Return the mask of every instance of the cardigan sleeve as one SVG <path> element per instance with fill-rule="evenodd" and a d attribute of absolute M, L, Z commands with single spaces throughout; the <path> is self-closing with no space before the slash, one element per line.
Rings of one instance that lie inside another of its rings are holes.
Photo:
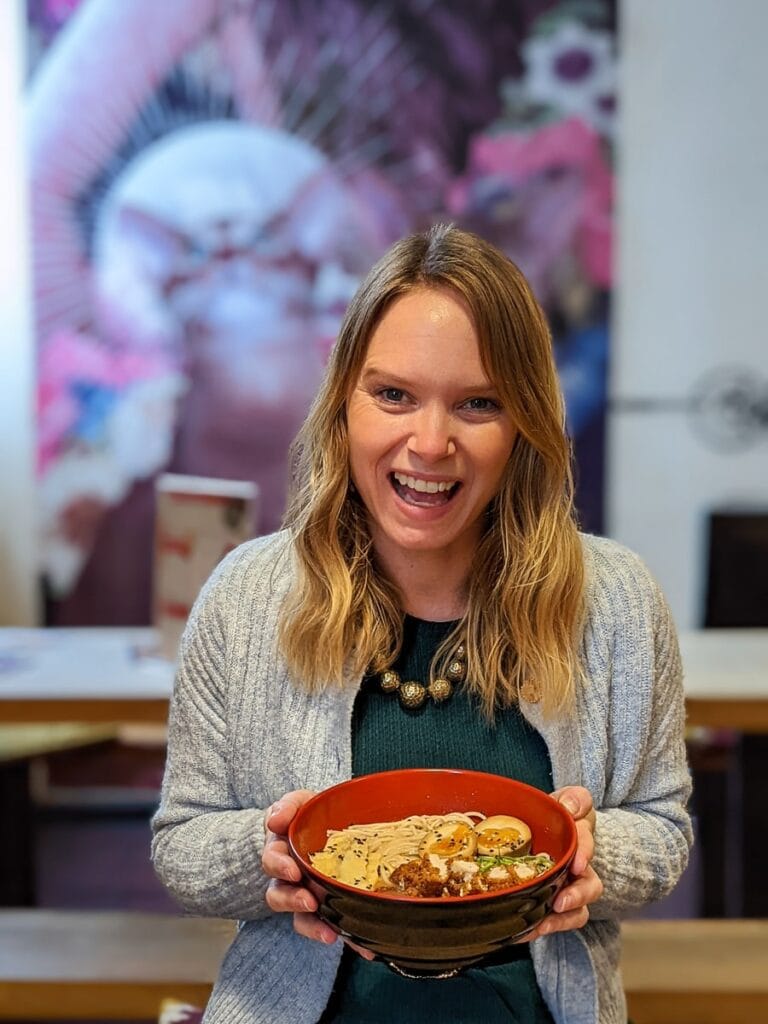
<path fill-rule="evenodd" d="M 252 919 L 271 913 L 263 900 L 269 879 L 262 874 L 261 859 L 264 842 L 264 810 L 239 806 L 231 782 L 226 706 L 228 678 L 227 665 L 228 588 L 232 585 L 228 569 L 238 552 L 228 557 L 203 589 L 193 609 L 180 646 L 179 663 L 170 710 L 167 760 L 158 811 L 152 821 L 152 858 L 157 875 L 184 910 L 200 915 Z"/>
<path fill-rule="evenodd" d="M 651 708 L 638 759 L 627 789 L 615 807 L 609 799 L 597 812 L 593 866 L 605 886 L 604 897 L 590 908 L 591 916 L 598 919 L 626 913 L 664 896 L 673 888 L 686 866 L 692 841 L 691 822 L 687 807 L 691 789 L 685 742 L 685 714 L 682 667 L 675 628 L 665 599 L 654 582 L 651 592 L 653 634 L 650 701 Z"/>

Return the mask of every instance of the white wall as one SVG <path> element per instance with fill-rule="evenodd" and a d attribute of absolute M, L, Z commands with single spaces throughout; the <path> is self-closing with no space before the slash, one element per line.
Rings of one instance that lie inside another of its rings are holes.
<path fill-rule="evenodd" d="M 681 629 L 701 624 L 707 510 L 732 505 L 768 507 L 768 434 L 749 447 L 724 454 L 704 445 L 683 406 L 706 371 L 725 366 L 747 367 L 757 389 L 768 395 L 768 119 L 764 108 L 768 94 L 768 3 L 762 0 L 623 0 L 621 13 L 622 87 L 619 219 L 619 282 L 612 352 L 611 395 L 617 407 L 609 419 L 608 532 L 644 556 L 667 593 Z M 627 400 L 650 398 L 669 401 L 667 410 L 638 411 Z"/>
<path fill-rule="evenodd" d="M 30 259 L 24 178 L 20 99 L 23 75 L 23 0 L 2 0 L 0 6 L 0 203 L 0 625 L 36 625 L 38 613 L 35 579 L 33 444 L 33 352 L 30 307 Z"/>

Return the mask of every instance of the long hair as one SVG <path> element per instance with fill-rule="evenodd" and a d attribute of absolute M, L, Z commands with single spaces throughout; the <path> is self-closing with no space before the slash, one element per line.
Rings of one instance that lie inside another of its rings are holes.
<path fill-rule="evenodd" d="M 582 551 L 574 516 L 570 447 L 564 429 L 564 409 L 546 319 L 522 273 L 505 255 L 476 235 L 442 224 L 396 243 L 370 272 L 349 305 L 322 384 L 292 450 L 293 490 L 284 522 L 293 539 L 297 577 L 283 607 L 278 639 L 293 676 L 311 690 L 344 682 L 348 675 L 382 671 L 393 663 L 402 644 L 404 612 L 396 586 L 377 568 L 365 509 L 350 483 L 346 404 L 359 376 L 373 331 L 397 297 L 419 288 L 449 289 L 467 304 L 478 339 L 481 361 L 518 431 L 499 491 L 487 510 L 485 527 L 467 586 L 467 613 L 435 654 L 431 675 L 439 674 L 461 641 L 466 646 L 467 684 L 488 716 L 522 696 L 540 700 L 547 715 L 569 706 L 579 671 L 578 649 L 583 617 L 584 572 Z"/>

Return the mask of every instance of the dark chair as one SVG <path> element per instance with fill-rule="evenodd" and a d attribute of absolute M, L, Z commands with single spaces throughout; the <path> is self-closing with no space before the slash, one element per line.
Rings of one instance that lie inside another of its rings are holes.
<path fill-rule="evenodd" d="M 768 775 L 768 736 L 713 734 L 708 750 L 699 749 L 692 757 L 695 784 L 694 803 L 700 823 L 702 847 L 705 851 L 703 906 L 704 916 L 768 917 L 768 877 L 765 870 L 762 838 L 768 809 L 765 792 Z M 708 552 L 703 627 L 715 629 L 768 628 L 768 509 L 722 510 L 711 512 L 708 525 Z"/>

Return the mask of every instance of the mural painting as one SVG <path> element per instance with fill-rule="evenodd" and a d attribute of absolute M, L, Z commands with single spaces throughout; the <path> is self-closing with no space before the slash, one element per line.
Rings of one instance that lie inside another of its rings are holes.
<path fill-rule="evenodd" d="M 41 570 L 51 624 L 149 622 L 154 479 L 165 471 L 254 481 L 259 487 L 259 533 L 279 527 L 288 481 L 287 449 L 312 399 L 347 301 L 372 262 L 395 238 L 439 220 L 452 220 L 498 243 L 528 275 L 551 320 L 577 462 L 579 512 L 586 530 L 602 526 L 603 438 L 610 288 L 615 87 L 615 8 L 608 0 L 479 0 L 470 7 L 459 0 L 324 0 L 130 0 L 28 0 L 29 66 L 27 98 L 39 391 L 38 450 Z"/>

